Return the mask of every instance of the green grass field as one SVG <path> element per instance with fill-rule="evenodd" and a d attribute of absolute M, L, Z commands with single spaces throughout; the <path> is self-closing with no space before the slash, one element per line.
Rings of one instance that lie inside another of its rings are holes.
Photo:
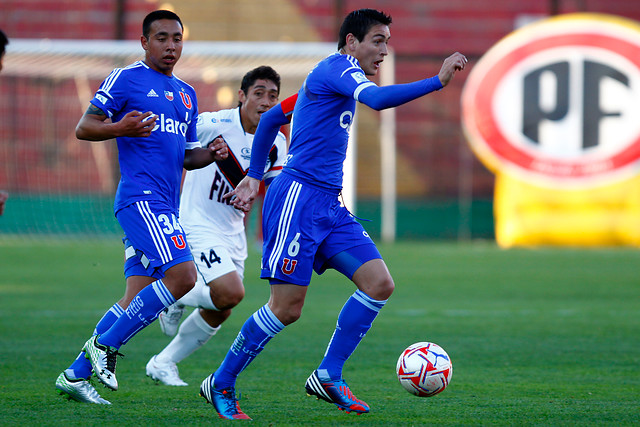
<path fill-rule="evenodd" d="M 241 406 L 254 420 L 253 425 L 401 425 L 639 425 L 640 421 L 640 251 L 628 249 L 575 250 L 549 249 L 504 251 L 487 242 L 468 244 L 446 243 L 405 243 L 380 247 L 395 280 L 397 290 L 345 368 L 345 377 L 356 394 L 371 405 L 372 413 L 359 416 L 342 413 L 329 404 L 305 396 L 303 385 L 306 378 L 319 362 L 335 324 L 338 311 L 354 287 L 334 272 L 314 277 L 302 318 L 276 337 L 240 378 Z M 25 241 L 0 239 L 0 424 L 6 425 L 116 425 L 120 426 L 205 425 L 223 422 L 198 394 L 199 383 L 218 365 L 246 317 L 266 301 L 269 287 L 257 278 L 259 257 L 253 252 L 246 265 L 247 296 L 218 334 L 206 346 L 180 364 L 181 376 L 190 386 L 177 388 L 156 385 L 145 376 L 145 362 L 169 341 L 154 323 L 120 350 L 127 356 L 118 362 L 119 392 L 111 392 L 99 385 L 99 392 L 112 402 L 112 406 L 90 405 L 65 400 L 54 391 L 55 378 L 74 358 L 105 310 L 123 295 L 121 244 L 116 240 L 84 243 L 78 240 L 37 244 L 33 238 Z M 433 341 L 446 348 L 454 363 L 453 380 L 446 391 L 432 398 L 417 398 L 404 391 L 395 378 L 395 363 L 402 349 L 416 341 Z"/>

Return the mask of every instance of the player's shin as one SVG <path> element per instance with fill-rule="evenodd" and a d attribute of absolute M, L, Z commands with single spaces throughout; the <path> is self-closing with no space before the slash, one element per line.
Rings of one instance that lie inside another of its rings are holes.
<path fill-rule="evenodd" d="M 216 371 L 214 375 L 214 387 L 219 390 L 235 386 L 235 382 L 237 377 L 251 362 L 262 350 L 269 341 L 285 327 L 271 311 L 267 304 L 247 319 L 220 366 Z"/>
<path fill-rule="evenodd" d="M 163 283 L 162 280 L 157 280 L 140 291 L 133 299 L 123 314 L 113 325 L 110 329 L 100 336 L 98 342 L 101 344 L 118 349 L 137 333 L 149 324 L 153 322 L 161 311 L 175 302 L 175 299 Z"/>
<path fill-rule="evenodd" d="M 90 363 L 85 356 L 85 352 L 82 350 L 76 359 L 65 372 L 67 373 L 68 378 L 72 379 L 89 378 L 92 373 L 92 368 Z M 110 328 L 125 311 L 116 303 L 106 312 L 97 324 L 94 331 L 94 335 L 102 334 Z"/>
<path fill-rule="evenodd" d="M 175 338 L 156 356 L 157 360 L 164 362 L 178 363 L 183 360 L 205 344 L 208 340 L 216 334 L 220 327 L 212 327 L 200 316 L 200 311 L 197 307 L 182 323 Z"/>
<path fill-rule="evenodd" d="M 324 357 L 318 369 L 318 373 L 322 379 L 338 380 L 342 378 L 342 370 L 345 362 L 355 350 L 370 328 L 378 313 L 387 300 L 380 301 L 374 300 L 363 292 L 358 290 L 349 298 L 343 307 L 339 315 L 335 331 L 328 346 Z"/>

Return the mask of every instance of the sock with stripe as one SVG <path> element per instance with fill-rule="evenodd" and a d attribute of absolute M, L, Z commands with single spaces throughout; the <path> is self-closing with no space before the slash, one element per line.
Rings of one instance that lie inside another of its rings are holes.
<path fill-rule="evenodd" d="M 318 369 L 319 373 L 326 379 L 338 380 L 342 378 L 342 370 L 346 361 L 355 350 L 370 328 L 380 310 L 385 304 L 387 300 L 379 301 L 373 299 L 358 289 L 347 301 L 343 307 L 339 315 L 335 331 L 330 341 L 323 359 Z"/>
<path fill-rule="evenodd" d="M 65 372 L 66 372 L 68 379 L 76 379 L 83 378 L 88 379 L 92 374 L 92 367 L 89 361 L 85 356 L 85 352 L 82 350 L 76 359 Z M 105 331 L 109 329 L 124 312 L 124 310 L 116 303 L 106 312 L 97 324 L 94 330 L 93 335 L 104 333 Z"/>
<path fill-rule="evenodd" d="M 245 322 L 222 363 L 216 371 L 214 375 L 214 387 L 219 390 L 234 386 L 238 375 L 242 372 L 261 351 L 270 340 L 278 333 L 284 329 L 284 325 L 280 322 L 267 305 L 264 305 L 250 317 Z"/>
<path fill-rule="evenodd" d="M 112 326 L 98 338 L 98 342 L 103 345 L 109 346 L 118 349 L 137 333 L 156 319 L 158 315 L 164 308 L 168 307 L 176 301 L 170 292 L 161 280 L 157 280 L 140 291 L 133 299 L 124 312 Z"/>

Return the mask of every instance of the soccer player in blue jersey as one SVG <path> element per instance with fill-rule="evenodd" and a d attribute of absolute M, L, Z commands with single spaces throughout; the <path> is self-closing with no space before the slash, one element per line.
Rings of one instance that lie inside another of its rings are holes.
<path fill-rule="evenodd" d="M 207 148 L 201 148 L 197 138 L 196 127 L 198 108 L 195 90 L 173 74 L 173 68 L 181 56 L 183 41 L 183 26 L 179 17 L 173 12 L 161 10 L 152 12 L 144 18 L 141 42 L 146 59 L 114 70 L 103 82 L 76 128 L 77 139 L 96 141 L 116 138 L 121 177 L 115 197 L 114 210 L 117 219 L 124 231 L 126 288 L 124 297 L 110 307 L 96 326 L 92 337 L 86 342 L 80 355 L 57 379 L 56 388 L 71 398 L 86 403 L 108 404 L 89 382 L 92 371 L 105 386 L 113 390 L 118 388 L 115 372 L 117 350 L 138 332 L 156 319 L 159 313 L 187 293 L 196 283 L 196 270 L 191 253 L 178 219 L 179 193 L 183 167 L 189 170 L 202 167 L 227 157 L 227 146 L 221 138 Z"/>
<path fill-rule="evenodd" d="M 222 363 L 201 385 L 201 395 L 214 406 L 220 417 L 228 419 L 249 419 L 239 407 L 235 392 L 236 378 L 275 335 L 299 318 L 313 269 L 320 274 L 328 268 L 336 269 L 354 282 L 357 289 L 346 302 L 338 317 L 337 325 L 320 365 L 307 380 L 305 386 L 307 393 L 334 404 L 346 412 L 367 413 L 370 407 L 351 392 L 342 375 L 343 366 L 367 332 L 394 289 L 394 282 L 377 248 L 364 229 L 339 201 L 349 131 L 355 112 L 356 100 L 378 110 L 397 106 L 444 87 L 450 82 L 456 71 L 464 69 L 467 59 L 457 52 L 445 59 L 437 76 L 411 83 L 380 87 L 366 78 L 376 74 L 387 52 L 391 17 L 373 9 L 362 9 L 349 13 L 341 27 L 337 52 L 324 59 L 310 72 L 298 94 L 293 113 L 291 142 L 287 161 L 281 174 L 274 179 L 266 194 L 263 209 L 263 227 L 264 239 L 261 277 L 269 280 L 271 292 L 270 300 L 246 321 Z M 279 126 L 288 120 L 286 107 L 276 106 L 262 116 L 254 139 L 250 168 L 246 178 L 227 197 L 231 197 L 236 208 L 247 211 L 257 194 L 268 149 Z"/>

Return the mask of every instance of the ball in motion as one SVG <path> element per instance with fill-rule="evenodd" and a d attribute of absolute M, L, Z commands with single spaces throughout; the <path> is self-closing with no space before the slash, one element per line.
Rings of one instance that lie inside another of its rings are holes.
<path fill-rule="evenodd" d="M 452 364 L 450 358 L 443 348 L 436 344 L 429 342 L 418 342 L 406 348 L 402 353 L 397 361 L 396 370 L 397 376 L 401 385 L 410 393 L 420 397 L 426 397 L 433 396 L 443 391 L 448 385 L 452 376 Z"/>

